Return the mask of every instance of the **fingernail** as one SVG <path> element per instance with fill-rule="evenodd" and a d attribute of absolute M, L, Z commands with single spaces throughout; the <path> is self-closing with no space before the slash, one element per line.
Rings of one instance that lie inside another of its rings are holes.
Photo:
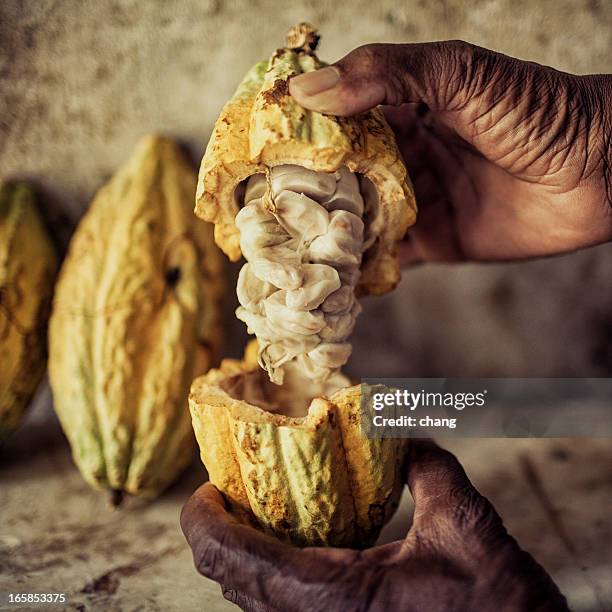
<path fill-rule="evenodd" d="M 336 85 L 340 79 L 340 75 L 337 69 L 333 66 L 329 66 L 312 72 L 297 75 L 290 80 L 290 86 L 294 92 L 306 96 L 311 96 L 327 90 Z"/>

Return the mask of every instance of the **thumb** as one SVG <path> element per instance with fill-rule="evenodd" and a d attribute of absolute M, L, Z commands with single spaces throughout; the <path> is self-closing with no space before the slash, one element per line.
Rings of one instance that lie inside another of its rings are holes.
<path fill-rule="evenodd" d="M 458 90 L 466 87 L 475 47 L 460 41 L 415 44 L 370 44 L 359 47 L 334 64 L 318 70 L 293 77 L 289 84 L 290 92 L 297 102 L 306 108 L 324 113 L 342 116 L 350 116 L 367 110 L 379 104 L 394 105 L 410 102 L 423 102 L 435 110 L 448 110 L 452 102 L 460 103 L 456 98 Z"/>
<path fill-rule="evenodd" d="M 469 532 L 477 532 L 481 536 L 493 534 L 497 537 L 505 534 L 501 521 L 490 502 L 475 489 L 458 460 L 453 454 L 441 448 L 433 440 L 423 439 L 410 439 L 406 479 L 415 503 L 415 512 L 412 525 L 417 528 L 430 524 L 432 519 L 441 519 L 444 524 L 450 519 L 456 530 L 465 538 Z"/>

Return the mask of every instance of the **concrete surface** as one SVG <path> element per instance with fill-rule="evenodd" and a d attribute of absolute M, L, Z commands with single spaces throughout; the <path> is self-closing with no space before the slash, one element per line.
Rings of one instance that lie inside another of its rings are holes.
<path fill-rule="evenodd" d="M 579 73 L 612 71 L 612 4 L 607 0 L 436 0 L 330 2 L 305 0 L 289 3 L 267 0 L 185 0 L 181 2 L 5 0 L 0 5 L 0 177 L 32 179 L 43 196 L 46 215 L 62 249 L 94 192 L 125 158 L 142 133 L 162 131 L 182 141 L 198 162 L 218 112 L 247 68 L 281 43 L 288 26 L 303 19 L 317 24 L 322 31 L 321 57 L 331 60 L 368 41 L 413 41 L 460 38 L 513 55 Z M 612 244 L 573 255 L 522 264 L 479 266 L 425 266 L 408 272 L 395 294 L 367 301 L 358 326 L 350 371 L 353 375 L 534 376 L 609 376 L 612 371 Z M 159 502 L 145 506 L 132 504 L 120 512 L 108 512 L 101 497 L 83 483 L 71 463 L 67 446 L 50 411 L 50 397 L 44 390 L 24 427 L 14 436 L 0 458 L 0 589 L 67 591 L 73 610 L 231 610 L 221 597 L 217 586 L 197 577 L 176 523 L 184 499 L 205 476 L 197 463 Z M 612 609 L 611 563 L 612 453 L 609 441 L 453 441 L 453 447 L 483 492 L 491 497 L 514 535 L 551 572 L 577 610 Z M 238 355 L 245 340 L 242 324 L 234 321 L 228 304 L 228 354 Z M 405 524 L 410 504 L 406 499 L 404 510 L 387 532 L 387 538 Z"/>

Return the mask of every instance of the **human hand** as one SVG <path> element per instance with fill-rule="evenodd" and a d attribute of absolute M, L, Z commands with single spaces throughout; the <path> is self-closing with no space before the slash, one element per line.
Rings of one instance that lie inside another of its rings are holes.
<path fill-rule="evenodd" d="M 419 214 L 416 225 L 409 230 L 403 253 L 405 261 L 503 260 L 556 254 L 612 240 L 612 75 L 576 76 L 506 56 L 459 41 L 418 44 L 370 44 L 356 49 L 332 66 L 290 79 L 290 93 L 305 108 L 348 117 L 382 103 L 395 135 L 414 183 Z"/>
<path fill-rule="evenodd" d="M 406 477 L 415 502 L 413 523 L 405 539 L 362 551 L 333 548 L 295 548 L 240 522 L 227 511 L 223 497 L 212 484 L 207 483 L 198 489 L 182 509 L 181 526 L 191 548 L 198 571 L 221 584 L 224 596 L 248 612 L 336 610 L 458 610 L 462 611 L 567 610 L 566 601 L 543 568 L 509 536 L 492 505 L 475 490 L 455 457 L 427 440 L 411 440 Z"/>

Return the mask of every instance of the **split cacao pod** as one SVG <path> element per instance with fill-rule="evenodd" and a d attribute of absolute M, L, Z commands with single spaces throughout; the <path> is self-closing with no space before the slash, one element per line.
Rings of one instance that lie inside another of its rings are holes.
<path fill-rule="evenodd" d="M 254 516 L 259 526 L 294 544 L 363 547 L 372 544 L 396 507 L 402 487 L 401 471 L 406 443 L 399 440 L 369 440 L 362 430 L 358 414 L 361 388 L 347 385 L 334 393 L 312 399 L 305 416 L 291 418 L 289 407 L 304 390 L 316 396 L 315 386 L 294 389 L 286 380 L 282 386 L 271 385 L 255 362 L 252 356 L 243 362 L 229 361 L 193 382 L 190 397 L 190 410 L 203 461 L 213 482 L 227 498 L 236 514 Z M 319 37 L 312 26 L 301 24 L 291 29 L 285 47 L 276 50 L 270 59 L 256 64 L 244 78 L 231 100 L 222 109 L 201 163 L 196 200 L 196 215 L 215 224 L 215 241 L 233 262 L 241 258 L 240 232 L 235 219 L 244 198 L 247 178 L 255 174 L 265 174 L 269 186 L 272 167 L 294 164 L 317 172 L 336 173 L 344 167 L 363 178 L 363 182 L 373 188 L 376 202 L 376 238 L 363 254 L 357 290 L 362 294 L 382 294 L 392 289 L 400 279 L 398 244 L 417 215 L 413 190 L 392 132 L 379 108 L 352 118 L 338 118 L 302 108 L 289 94 L 288 80 L 295 75 L 325 66 L 314 53 Z M 269 410 L 270 397 L 275 408 Z M 373 221 L 365 217 L 366 226 Z"/>

